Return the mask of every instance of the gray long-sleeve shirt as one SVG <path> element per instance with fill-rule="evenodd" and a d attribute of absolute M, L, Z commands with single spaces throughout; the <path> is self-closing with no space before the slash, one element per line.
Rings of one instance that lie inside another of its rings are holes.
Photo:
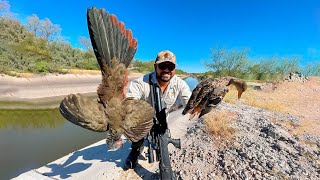
<path fill-rule="evenodd" d="M 173 106 L 179 96 L 183 106 L 185 106 L 187 103 L 191 95 L 191 92 L 189 87 L 185 81 L 175 75 L 172 78 L 164 93 L 162 95 L 162 99 L 165 103 L 167 112 L 172 106 Z M 144 100 L 150 103 L 151 104 L 150 90 L 149 79 L 149 74 L 144 75 L 144 76 L 137 79 L 131 81 L 130 85 L 128 87 L 126 96 L 128 97 L 132 97 L 136 99 L 139 99 Z M 158 83 L 155 72 L 151 72 L 153 73 L 150 73 L 152 78 L 151 79 L 152 83 Z"/>

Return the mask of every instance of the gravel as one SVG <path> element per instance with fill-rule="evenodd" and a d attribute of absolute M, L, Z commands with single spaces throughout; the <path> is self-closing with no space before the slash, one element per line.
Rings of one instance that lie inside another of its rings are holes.
<path fill-rule="evenodd" d="M 236 131 L 234 138 L 230 140 L 219 139 L 210 135 L 207 131 L 202 119 L 199 119 L 193 126 L 189 128 L 184 138 L 181 149 L 174 149 L 171 153 L 172 168 L 176 172 L 178 179 L 320 179 L 320 154 L 319 137 L 313 136 L 307 133 L 299 142 L 299 138 L 292 135 L 282 127 L 280 123 L 275 123 L 270 119 L 277 119 L 288 120 L 295 124 L 299 124 L 299 118 L 287 114 L 283 114 L 260 109 L 244 105 L 234 105 L 223 103 L 214 111 L 218 112 L 222 110 L 238 114 L 236 115 L 235 122 L 231 125 Z M 307 140 L 311 142 L 317 146 L 310 146 L 301 142 Z"/>

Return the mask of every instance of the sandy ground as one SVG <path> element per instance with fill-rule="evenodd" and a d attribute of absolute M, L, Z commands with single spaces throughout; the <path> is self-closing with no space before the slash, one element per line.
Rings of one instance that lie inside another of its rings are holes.
<path fill-rule="evenodd" d="M 265 101 L 278 103 L 283 111 L 289 114 L 294 115 L 299 117 L 301 121 L 299 127 L 291 127 L 291 130 L 298 134 L 310 133 L 315 135 L 320 136 L 320 122 L 319 124 L 320 118 L 320 77 L 309 77 L 307 81 L 303 83 L 299 82 L 284 82 L 279 84 L 275 84 L 273 88 L 268 88 L 255 94 L 257 99 L 263 102 Z"/>

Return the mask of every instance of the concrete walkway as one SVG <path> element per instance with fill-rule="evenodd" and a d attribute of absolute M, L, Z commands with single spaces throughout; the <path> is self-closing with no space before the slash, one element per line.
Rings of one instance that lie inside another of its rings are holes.
<path fill-rule="evenodd" d="M 50 179 L 78 179 L 95 180 L 106 179 L 110 180 L 127 179 L 153 179 L 158 176 L 154 173 L 158 170 L 158 163 L 149 164 L 146 159 L 144 160 L 140 160 L 138 167 L 134 170 L 130 170 L 124 171 L 122 167 L 125 160 L 130 150 L 131 143 L 126 142 L 122 148 L 116 151 L 111 151 L 106 148 L 105 139 L 89 146 L 69 154 L 57 160 L 37 169 L 32 170 L 22 174 L 15 178 L 15 180 L 41 179 L 45 180 Z M 189 121 L 187 116 L 181 116 L 182 109 L 170 113 L 168 120 L 172 138 L 181 138 L 182 141 L 188 127 L 192 125 L 194 121 Z M 169 144 L 169 149 L 173 149 L 173 146 Z"/>

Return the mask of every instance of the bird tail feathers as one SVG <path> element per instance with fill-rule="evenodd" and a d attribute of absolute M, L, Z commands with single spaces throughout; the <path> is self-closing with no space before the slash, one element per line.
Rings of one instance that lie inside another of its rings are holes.
<path fill-rule="evenodd" d="M 104 72 L 104 66 L 106 65 L 111 66 L 111 61 L 114 57 L 127 68 L 131 62 L 136 51 L 137 47 L 137 40 L 132 36 L 132 32 L 130 29 L 126 29 L 124 23 L 118 21 L 116 15 L 111 15 L 104 11 L 103 9 L 99 10 L 94 7 L 92 8 L 88 8 L 87 13 L 87 20 L 89 33 L 95 55 L 99 64 L 101 71 Z"/>

